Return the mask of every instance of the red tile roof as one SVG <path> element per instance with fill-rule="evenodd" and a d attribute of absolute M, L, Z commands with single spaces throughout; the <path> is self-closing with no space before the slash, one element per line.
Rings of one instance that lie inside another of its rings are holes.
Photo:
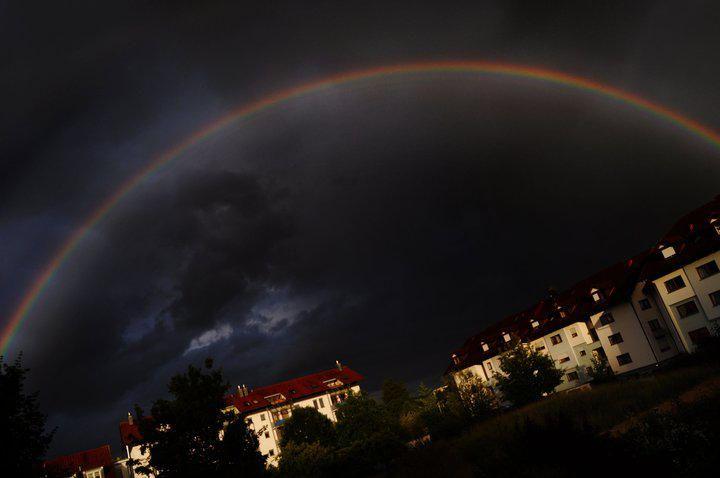
<path fill-rule="evenodd" d="M 281 403 L 291 403 L 295 400 L 302 399 L 315 395 L 325 393 L 341 386 L 347 386 L 356 384 L 365 378 L 360 374 L 347 367 L 343 367 L 342 371 L 336 368 L 267 386 L 261 387 L 251 391 L 247 396 L 243 397 L 238 394 L 229 395 L 226 399 L 227 406 L 235 406 L 240 413 L 246 413 L 273 406 L 268 398 L 280 393 L 284 399 Z"/>
<path fill-rule="evenodd" d="M 123 421 L 119 425 L 121 440 L 124 445 L 136 445 L 142 441 L 142 436 L 139 429 L 137 422 L 134 420 L 132 424 L 127 421 Z"/>
<path fill-rule="evenodd" d="M 45 461 L 43 464 L 44 469 L 62 473 L 66 472 L 69 474 L 75 473 L 79 468 L 85 471 L 101 467 L 110 467 L 114 464 L 109 444 L 97 448 L 58 457 L 54 459 Z"/>

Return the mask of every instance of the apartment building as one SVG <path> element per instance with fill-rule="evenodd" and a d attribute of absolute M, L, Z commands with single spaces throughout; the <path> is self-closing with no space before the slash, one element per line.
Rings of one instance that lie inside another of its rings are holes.
<path fill-rule="evenodd" d="M 683 217 L 651 248 L 629 259 L 613 265 L 575 284 L 567 290 L 559 292 L 552 291 L 530 308 L 501 320 L 469 339 L 451 355 L 452 363 L 446 371 L 458 380 L 461 372 L 476 375 L 490 388 L 496 388 L 495 374 L 500 373 L 500 356 L 514 342 L 519 341 L 550 356 L 565 373 L 556 391 L 568 390 L 590 381 L 589 368 L 593 357 L 603 356 L 615 374 L 621 374 L 646 369 L 684 352 L 693 352 L 703 339 L 716 332 L 716 323 L 720 313 L 720 195 L 714 200 Z"/>
<path fill-rule="evenodd" d="M 283 425 L 297 407 L 313 407 L 333 422 L 337 422 L 337 406 L 351 394 L 360 392 L 359 383 L 364 380 L 363 376 L 337 361 L 335 368 L 286 381 L 253 389 L 243 385 L 238 386 L 235 393 L 227 396 L 225 412 L 234 413 L 246 422 L 249 428 L 255 432 L 259 442 L 259 450 L 266 460 L 267 465 L 274 466 L 278 465 Z M 142 437 L 137 423 L 129 412 L 128 420 L 120 423 L 121 440 L 126 450 L 127 458 L 135 461 L 134 476 L 140 478 L 154 478 L 153 475 L 145 475 L 138 472 L 137 467 L 149 464 L 149 452 L 142 453 Z"/>
<path fill-rule="evenodd" d="M 227 405 L 226 411 L 239 415 L 258 436 L 260 452 L 265 456 L 267 465 L 278 465 L 283 426 L 286 420 L 292 416 L 293 410 L 298 407 L 313 407 L 333 422 L 337 421 L 337 406 L 351 394 L 360 392 L 359 382 L 365 378 L 360 374 L 337 362 L 335 368 L 279 383 L 262 387 L 252 390 L 243 385 L 237 388 L 237 392 L 226 399 Z"/>
<path fill-rule="evenodd" d="M 126 460 L 114 460 L 109 445 L 104 445 L 100 447 L 57 457 L 51 460 L 45 461 L 42 466 L 43 476 L 64 476 L 69 478 L 73 478 L 79 475 L 85 478 L 130 478 L 130 472 L 126 465 Z"/>

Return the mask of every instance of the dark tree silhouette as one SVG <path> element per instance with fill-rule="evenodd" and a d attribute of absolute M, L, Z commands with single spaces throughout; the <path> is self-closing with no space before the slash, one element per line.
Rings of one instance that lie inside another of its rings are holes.
<path fill-rule="evenodd" d="M 291 416 L 284 424 L 282 430 L 282 437 L 281 448 L 291 442 L 298 444 L 305 444 L 318 443 L 324 446 L 328 446 L 336 443 L 334 426 L 328 418 L 313 408 L 305 407 L 294 408 Z"/>
<path fill-rule="evenodd" d="M 155 401 L 151 409 L 151 420 L 143 419 L 143 411 L 136 405 L 140 431 L 144 441 L 143 449 L 150 452 L 149 466 L 140 468 L 140 472 L 151 473 L 167 478 L 190 478 L 210 476 L 258 476 L 264 473 L 264 460 L 258 449 L 258 440 L 254 433 L 247 429 L 245 422 L 228 413 L 222 412 L 225 405 L 224 398 L 230 386 L 223 378 L 221 371 L 213 368 L 212 360 L 205 361 L 205 370 L 190 365 L 186 373 L 172 376 L 168 389 L 173 398 L 169 400 L 162 399 Z"/>
<path fill-rule="evenodd" d="M 46 416 L 39 411 L 38 392 L 27 394 L 24 389 L 24 385 L 29 369 L 23 368 L 22 363 L 22 354 L 20 354 L 13 364 L 4 363 L 4 358 L 0 355 L 0 428 L 5 438 L 0 449 L 0 461 L 3 469 L 2 476 L 25 477 L 37 476 L 40 472 L 40 465 L 54 434 L 54 430 L 49 433 L 45 431 L 46 423 Z"/>
<path fill-rule="evenodd" d="M 495 375 L 499 387 L 504 397 L 516 406 L 521 406 L 539 399 L 545 394 L 552 392 L 556 386 L 560 384 L 563 371 L 557 368 L 552 358 L 518 342 L 514 347 L 501 355 L 500 359 L 501 373 Z"/>

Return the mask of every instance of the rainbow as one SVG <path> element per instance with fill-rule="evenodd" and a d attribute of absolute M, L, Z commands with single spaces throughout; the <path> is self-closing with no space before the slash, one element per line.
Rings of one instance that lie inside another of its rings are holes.
<path fill-rule="evenodd" d="M 238 108 L 192 134 L 170 149 L 161 154 L 123 183 L 95 209 L 65 241 L 36 277 L 5 324 L 0 335 L 0 354 L 5 354 L 12 340 L 63 264 L 74 252 L 87 234 L 142 182 L 181 155 L 190 148 L 229 125 L 252 116 L 274 106 L 310 93 L 316 93 L 331 87 L 342 86 L 365 80 L 397 75 L 405 75 L 429 73 L 475 73 L 485 75 L 507 76 L 530 79 L 589 92 L 621 102 L 652 114 L 681 128 L 720 149 L 720 135 L 708 127 L 671 109 L 632 93 L 585 78 L 547 69 L 511 64 L 474 61 L 444 61 L 440 62 L 424 62 L 400 64 L 353 71 L 338 74 L 279 91 Z"/>

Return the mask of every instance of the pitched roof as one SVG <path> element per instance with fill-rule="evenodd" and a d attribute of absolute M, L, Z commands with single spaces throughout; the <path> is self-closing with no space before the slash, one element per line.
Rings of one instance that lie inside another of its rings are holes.
<path fill-rule="evenodd" d="M 77 471 L 79 468 L 85 471 L 101 467 L 112 466 L 113 462 L 111 451 L 109 445 L 104 445 L 94 449 L 79 452 L 68 455 L 60 456 L 51 460 L 47 460 L 43 464 L 44 469 L 71 474 Z"/>
<path fill-rule="evenodd" d="M 229 395 L 226 399 L 227 406 L 234 406 L 241 414 L 286 403 L 291 403 L 296 400 L 327 392 L 339 387 L 355 384 L 363 380 L 363 376 L 351 369 L 344 366 L 342 370 L 335 368 L 267 386 L 260 387 L 251 391 L 248 395 L 243 397 L 239 394 Z"/>
<path fill-rule="evenodd" d="M 141 442 L 142 438 L 137 421 L 133 420 L 133 424 L 127 421 L 122 421 L 119 426 L 121 440 L 124 445 L 128 445 L 132 446 Z M 149 419 L 149 417 L 144 417 L 144 419 Z"/>

